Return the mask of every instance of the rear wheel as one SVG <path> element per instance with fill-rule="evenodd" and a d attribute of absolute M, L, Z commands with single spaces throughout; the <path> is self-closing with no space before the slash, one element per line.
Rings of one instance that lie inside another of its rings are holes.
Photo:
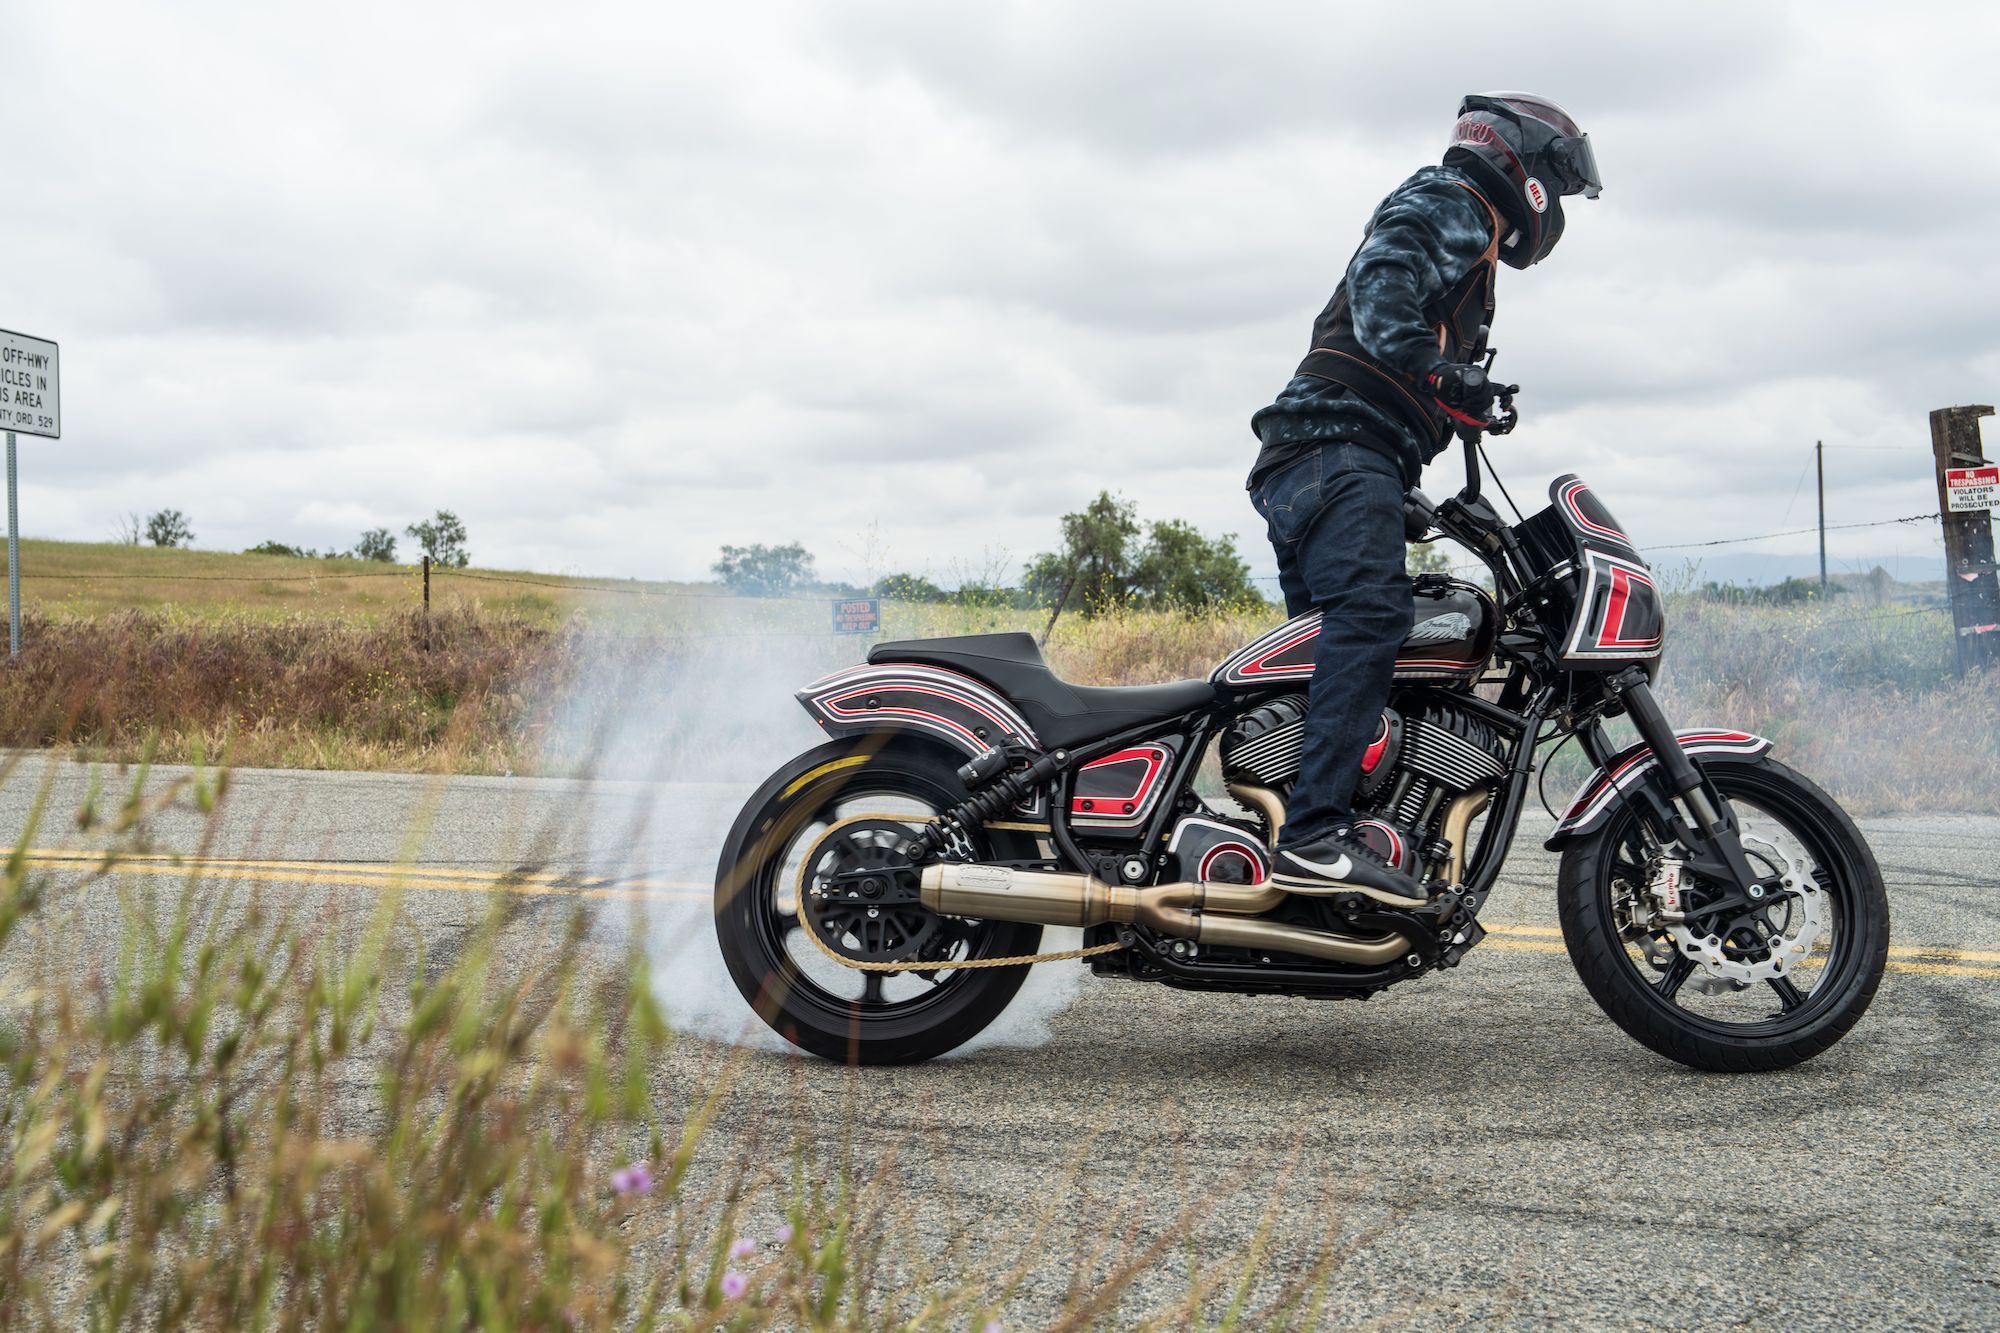
<path fill-rule="evenodd" d="M 1565 942 L 1578 974 L 1597 1003 L 1628 1034 L 1662 1055 L 1706 1071 L 1739 1072 L 1782 1069 L 1817 1056 L 1845 1035 L 1866 1011 L 1883 973 L 1890 936 L 1886 892 L 1872 853 L 1846 813 L 1815 784 L 1767 756 L 1751 762 L 1719 761 L 1704 765 L 1705 774 L 1732 806 L 1746 855 L 1762 877 L 1783 887 L 1755 911 L 1703 914 L 1702 902 L 1719 898 L 1719 889 L 1687 875 L 1679 886 L 1687 921 L 1669 926 L 1650 918 L 1648 886 L 1665 872 L 1634 808 L 1621 804 L 1598 834 L 1564 851 L 1558 904 Z"/>
<path fill-rule="evenodd" d="M 774 774 L 747 803 L 726 841 L 718 866 L 714 909 L 721 951 L 737 987 L 765 1022 L 794 1045 L 829 1059 L 858 1064 L 912 1064 L 951 1050 L 987 1026 L 1003 1011 L 1026 979 L 1027 966 L 970 968 L 967 961 L 1034 953 L 1042 931 L 1035 925 L 938 916 L 913 901 L 917 872 L 906 852 L 912 835 L 967 796 L 953 753 L 919 742 L 884 743 L 877 735 L 833 743 L 804 754 Z M 969 850 L 976 859 L 1034 855 L 1018 833 L 981 833 Z M 857 970 L 828 955 L 861 962 L 926 962 L 935 966 L 895 972 Z"/>

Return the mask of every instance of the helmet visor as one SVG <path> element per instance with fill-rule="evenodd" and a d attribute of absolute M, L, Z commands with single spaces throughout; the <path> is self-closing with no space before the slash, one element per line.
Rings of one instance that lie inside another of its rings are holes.
<path fill-rule="evenodd" d="M 1559 136 L 1551 140 L 1544 157 L 1560 180 L 1560 195 L 1580 194 L 1592 199 L 1599 197 L 1602 183 L 1595 157 L 1587 135 L 1581 134 L 1574 136 Z"/>

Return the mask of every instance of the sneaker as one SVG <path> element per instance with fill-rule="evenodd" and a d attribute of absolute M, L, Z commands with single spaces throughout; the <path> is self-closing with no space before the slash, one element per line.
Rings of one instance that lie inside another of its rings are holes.
<path fill-rule="evenodd" d="M 1429 897 L 1412 877 L 1385 864 L 1373 851 L 1344 836 L 1344 830 L 1337 829 L 1306 844 L 1278 850 L 1275 858 L 1272 881 L 1291 891 L 1318 894 L 1353 892 L 1390 905 L 1404 907 L 1423 906 Z"/>

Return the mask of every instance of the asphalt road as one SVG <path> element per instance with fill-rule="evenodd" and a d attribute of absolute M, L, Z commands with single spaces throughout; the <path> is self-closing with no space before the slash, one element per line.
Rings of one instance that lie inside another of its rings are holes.
<path fill-rule="evenodd" d="M 721 1037 L 748 1041 L 708 1158 L 719 1170 L 778 1106 L 826 1162 L 857 1125 L 859 1155 L 894 1153 L 913 1221 L 992 1237 L 996 1271 L 1036 1237 L 1008 1325 L 1033 1328 L 1062 1300 L 1083 1249 L 1108 1232 L 1139 1245 L 1193 1201 L 1206 1205 L 1194 1230 L 1198 1253 L 1228 1254 L 1273 1219 L 1265 1272 L 1281 1279 L 1324 1225 L 1338 1225 L 1345 1257 L 1331 1276 L 1331 1309 L 1343 1324 L 1378 1322 L 1987 1327 L 2000 1323 L 2000 1189 L 1995 1188 L 2000 970 L 2000 819 L 1939 817 L 1862 820 L 1891 885 L 1897 955 L 1871 1013 L 1843 1045 L 1803 1068 L 1761 1077 L 1702 1076 L 1649 1054 L 1604 1019 L 1573 976 L 1554 928 L 1553 865 L 1530 823 L 1488 912 L 1497 932 L 1459 969 L 1360 1004 L 1195 995 L 1087 977 L 1080 964 L 1045 965 L 991 1037 L 960 1057 L 912 1069 L 854 1072 L 784 1054 L 749 1021 L 714 959 L 703 899 L 721 832 L 746 790 L 742 787 L 240 771 L 206 855 L 205 884 L 225 895 L 258 885 L 317 907 L 366 907 L 405 862 L 406 918 L 433 953 L 448 952 L 483 912 L 494 870 L 530 866 L 498 968 L 525 964 L 579 895 L 597 907 L 592 959 L 618 967 L 629 930 L 646 930 L 661 987 L 684 1033 L 662 1082 L 680 1087 L 721 1064 Z M 68 820 L 88 785 L 83 769 L 56 768 L 49 817 L 32 839 L 40 863 L 66 872 L 93 843 Z M 1167 1308 L 1186 1291 L 1178 1249 L 1144 1275 L 1120 1314 Z M 16 839 L 45 770 L 30 762 L 0 786 L 0 831 Z M 161 857 L 198 845 L 197 819 L 170 812 L 156 826 Z M 85 929 L 115 941 L 116 898 L 103 888 L 85 903 Z M 184 874 L 165 858 L 136 876 Z"/>

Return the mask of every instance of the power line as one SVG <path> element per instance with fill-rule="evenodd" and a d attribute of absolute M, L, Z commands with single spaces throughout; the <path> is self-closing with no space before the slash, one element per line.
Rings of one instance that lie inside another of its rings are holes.
<path fill-rule="evenodd" d="M 1701 548 L 1760 541 L 1782 537 L 1815 533 L 1821 529 L 1810 527 L 1743 537 L 1718 539 L 1697 542 L 1647 546 L 1641 549 L 1649 551 L 1660 551 Z M 1934 520 L 1941 516 L 1936 510 L 1929 513 L 1871 522 L 1827 525 L 1826 531 L 1872 528 Z"/>

